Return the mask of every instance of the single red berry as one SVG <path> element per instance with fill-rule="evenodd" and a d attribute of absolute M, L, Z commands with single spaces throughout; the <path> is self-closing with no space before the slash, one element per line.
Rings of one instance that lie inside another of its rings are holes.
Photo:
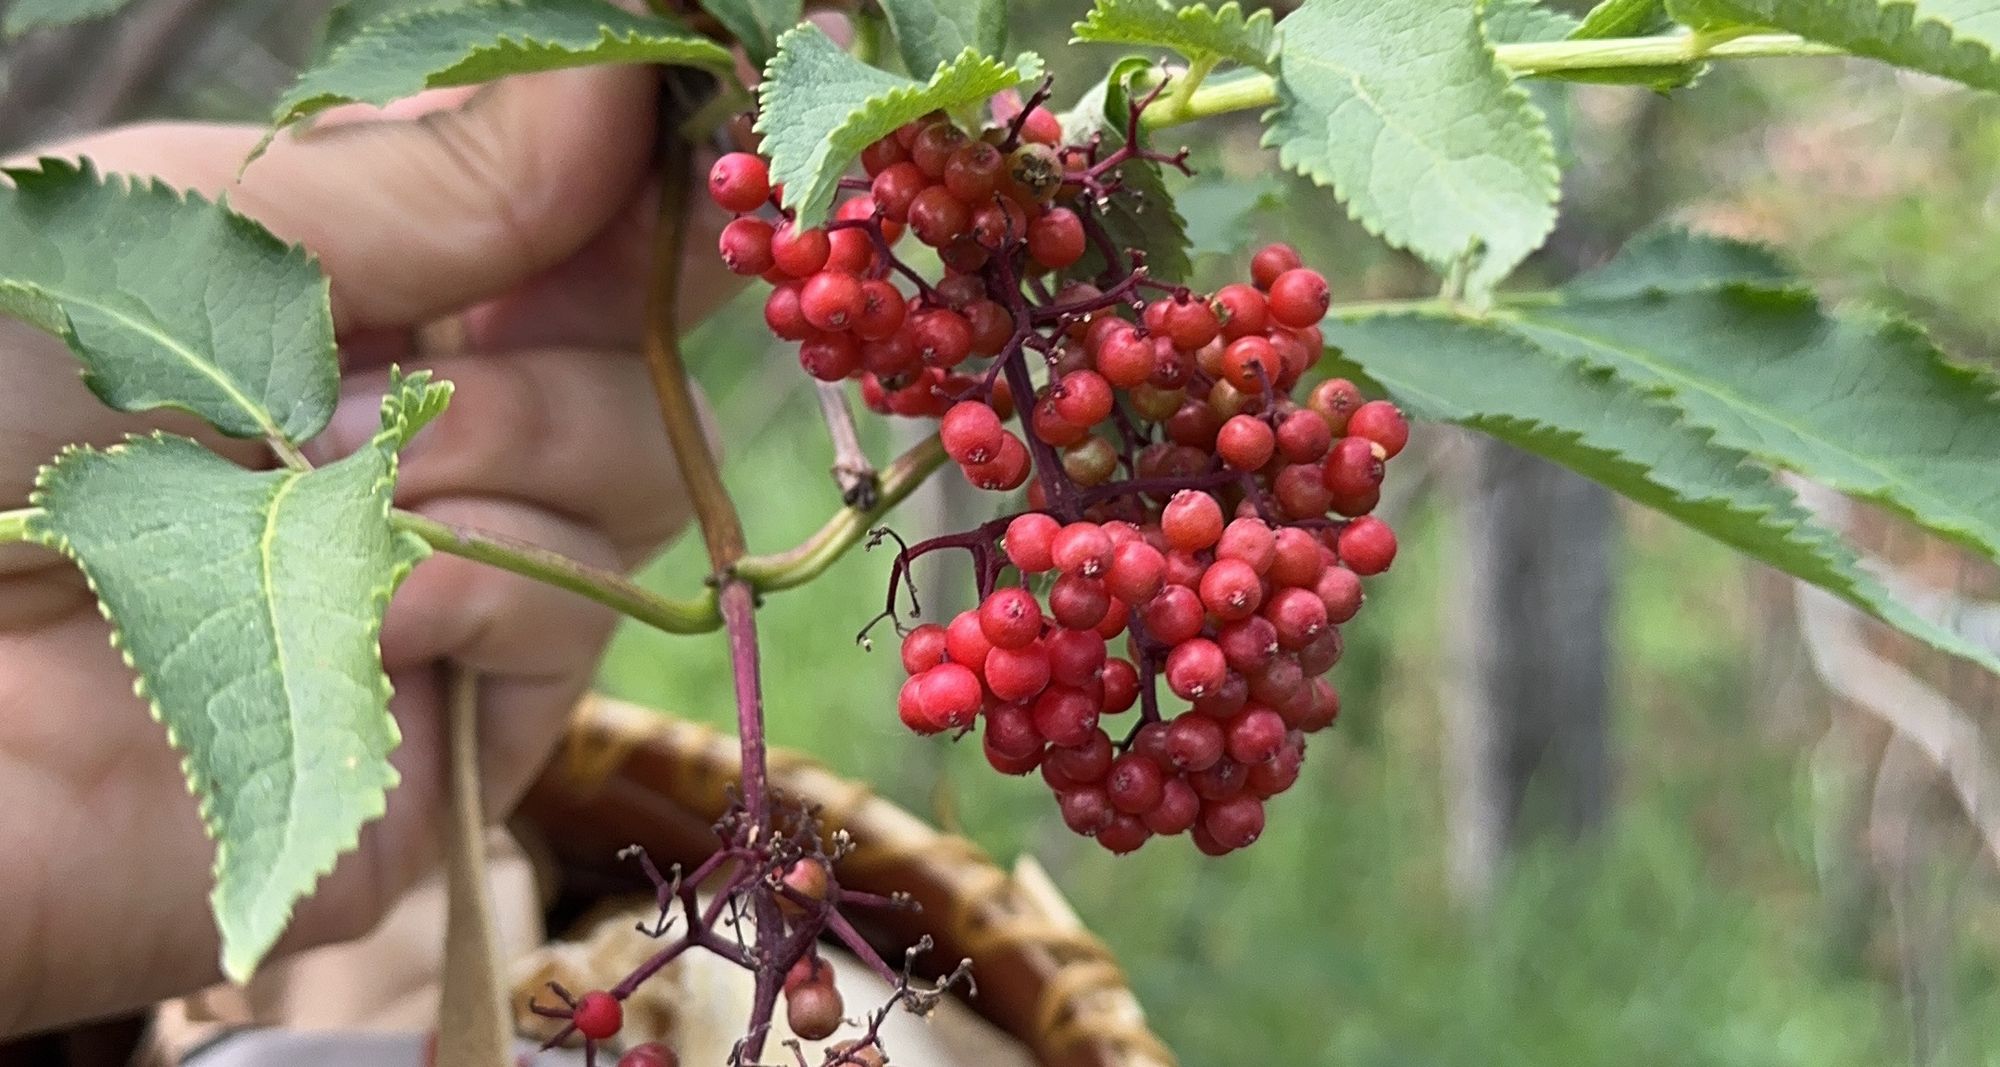
<path fill-rule="evenodd" d="M 934 731 L 969 725 L 974 721 L 984 697 L 980 679 L 972 670 L 958 663 L 952 662 L 934 667 L 921 676 L 916 695 L 920 711 Z"/>
<path fill-rule="evenodd" d="M 1099 845 L 1115 855 L 1123 855 L 1138 851 L 1154 835 L 1139 816 L 1119 812 L 1094 836 Z"/>
<path fill-rule="evenodd" d="M 1137 699 L 1139 681 L 1137 671 L 1131 662 L 1120 658 L 1107 658 L 1103 664 L 1099 679 L 1104 691 L 1100 713 L 1113 715 L 1122 713 L 1133 707 Z"/>
<path fill-rule="evenodd" d="M 1263 333 L 1267 324 L 1267 303 L 1264 294 L 1249 285 L 1234 283 L 1220 288 L 1210 302 L 1221 324 L 1221 336 L 1227 341 Z"/>
<path fill-rule="evenodd" d="M 940 438 L 947 455 L 962 465 L 987 463 L 997 457 L 1006 433 L 996 413 L 985 403 L 973 399 L 953 404 L 940 423 Z"/>
<path fill-rule="evenodd" d="M 889 167 L 908 159 L 908 148 L 897 140 L 893 134 L 872 143 L 863 150 L 860 157 L 864 170 L 871 178 L 877 176 Z"/>
<path fill-rule="evenodd" d="M 1310 532 L 1296 527 L 1282 527 L 1274 533 L 1272 563 L 1267 575 L 1275 587 L 1298 587 L 1309 588 L 1317 583 L 1325 566 L 1322 547 Z"/>
<path fill-rule="evenodd" d="M 1141 816 L 1158 805 L 1162 797 L 1166 776 L 1160 765 L 1140 755 L 1127 753 L 1111 763 L 1104 778 L 1106 793 L 1112 805 L 1122 812 Z"/>
<path fill-rule="evenodd" d="M 1031 458 L 1025 446 L 1018 437 L 1009 433 L 1004 435 L 999 453 L 993 461 L 964 468 L 967 478 L 975 487 L 989 491 L 1012 491 L 1025 483 L 1031 468 Z"/>
<path fill-rule="evenodd" d="M 913 201 L 926 189 L 930 187 L 930 181 L 914 163 L 900 162 L 892 165 L 875 176 L 870 187 L 870 195 L 887 220 L 907 222 Z"/>
<path fill-rule="evenodd" d="M 1204 804 L 1201 825 L 1216 842 L 1230 849 L 1246 847 L 1256 841 L 1264 829 L 1265 817 L 1263 802 L 1253 795 L 1238 795 Z"/>
<path fill-rule="evenodd" d="M 1181 642 L 1170 651 L 1166 659 L 1164 674 L 1169 687 L 1175 694 L 1185 699 L 1195 699 L 1220 686 L 1228 670 L 1226 658 L 1216 642 L 1197 637 Z"/>
<path fill-rule="evenodd" d="M 1328 624 L 1316 635 L 1296 650 L 1295 654 L 1302 672 L 1307 676 L 1316 678 L 1330 670 L 1337 664 L 1344 651 L 1344 642 L 1338 628 Z"/>
<path fill-rule="evenodd" d="M 1211 719 L 1226 720 L 1244 707 L 1249 700 L 1249 686 L 1242 675 L 1232 671 L 1217 689 L 1191 702 L 1194 711 Z M 1269 665 L 1268 661 L 1262 669 L 1268 673 Z"/>
<path fill-rule="evenodd" d="M 1103 574 L 1110 564 L 1111 546 L 1109 538 L 1097 524 L 1086 522 L 1070 523 L 1055 536 L 1052 547 L 1052 555 L 1057 568 L 1067 574 L 1076 574 L 1086 577 L 1097 577 Z"/>
<path fill-rule="evenodd" d="M 1357 575 L 1368 576 L 1381 573 L 1390 567 L 1396 554 L 1397 543 L 1393 530 L 1385 523 L 1371 516 L 1365 516 L 1351 521 L 1339 534 L 1337 550 L 1343 563 Z"/>
<path fill-rule="evenodd" d="M 1052 146 L 1060 143 L 1062 134 L 1060 123 L 1056 116 L 1046 108 L 1038 106 L 1029 109 L 1026 115 L 1021 121 L 1020 132 L 1022 140 L 1032 143 Z"/>
<path fill-rule="evenodd" d="M 1163 589 L 1166 563 L 1164 554 L 1150 544 L 1136 540 L 1116 545 L 1104 582 L 1110 594 L 1130 605 L 1139 606 L 1147 603 Z"/>
<path fill-rule="evenodd" d="M 1190 552 L 1205 550 L 1217 542 L 1223 531 L 1224 522 L 1220 504 L 1209 494 L 1195 490 L 1184 490 L 1175 494 L 1163 511 L 1160 526 L 1171 547 Z"/>
<path fill-rule="evenodd" d="M 856 336 L 868 341 L 884 341 L 897 335 L 906 318 L 907 302 L 901 293 L 888 280 L 870 279 L 861 282 L 862 303 L 860 312 L 851 325 L 851 330 Z M 855 231 L 840 231 L 844 234 Z"/>
<path fill-rule="evenodd" d="M 743 216 L 733 220 L 723 227 L 718 240 L 718 252 L 726 268 L 732 273 L 747 277 L 760 275 L 772 269 L 774 262 L 772 254 L 773 228 L 764 220 Z"/>
<path fill-rule="evenodd" d="M 994 146 L 983 141 L 970 141 L 959 147 L 948 157 L 942 173 L 942 182 L 953 196 L 970 205 L 982 205 L 991 200 L 1005 161 L 1003 154 Z"/>
<path fill-rule="evenodd" d="M 1020 702 L 1033 699 L 1047 687 L 1051 676 L 1051 664 L 1042 641 L 1036 640 L 1018 648 L 996 647 L 989 653 L 984 665 L 983 674 L 987 688 L 1001 701 Z"/>
<path fill-rule="evenodd" d="M 1189 783 L 1204 801 L 1217 801 L 1229 799 L 1241 793 L 1247 778 L 1247 767 L 1224 757 L 1207 768 L 1188 772 Z"/>
<path fill-rule="evenodd" d="M 1276 449 L 1288 463 L 1312 463 L 1321 460 L 1327 453 L 1333 442 L 1332 435 L 1325 419 L 1317 413 L 1308 409 L 1301 409 L 1284 416 L 1276 426 Z"/>
<path fill-rule="evenodd" d="M 621 1002 L 610 993 L 602 991 L 591 991 L 581 996 L 573 1008 L 571 1020 L 579 1033 L 589 1040 L 604 1041 L 614 1037 L 622 1027 L 623 1011 Z"/>
<path fill-rule="evenodd" d="M 1055 568 L 1052 552 L 1053 542 L 1063 525 L 1049 514 L 1032 512 L 1018 516 L 1011 521 L 1006 529 L 1004 543 L 1010 562 L 1025 574 L 1041 573 Z"/>
<path fill-rule="evenodd" d="M 1252 256 L 1250 267 L 1253 282 L 1258 289 L 1269 290 L 1278 277 L 1288 271 L 1300 268 L 1303 262 L 1297 251 L 1289 244 L 1275 243 L 1261 249 Z"/>
<path fill-rule="evenodd" d="M 1086 249 L 1086 235 L 1080 219 L 1071 209 L 1063 207 L 1053 207 L 1028 225 L 1026 236 L 1029 255 L 1039 264 L 1053 270 L 1058 270 L 1071 266 L 1081 259 Z"/>
<path fill-rule="evenodd" d="M 779 225 L 772 237 L 772 255 L 777 268 L 793 278 L 805 279 L 815 275 L 825 268 L 831 249 L 830 240 L 825 230 L 815 227 L 801 230 L 788 220 Z"/>
<path fill-rule="evenodd" d="M 1326 605 L 1313 591 L 1301 588 L 1284 588 L 1275 590 L 1262 609 L 1264 618 L 1269 620 L 1278 644 L 1287 649 L 1296 650 L 1312 642 L 1329 624 Z"/>
<path fill-rule="evenodd" d="M 1276 537 L 1270 526 L 1252 514 L 1231 521 L 1225 528 L 1217 543 L 1215 551 L 1218 560 L 1232 559 L 1244 561 L 1261 577 L 1267 573 L 1275 560 L 1276 550 Z"/>
<path fill-rule="evenodd" d="M 1143 814 L 1142 819 L 1149 830 L 1161 836 L 1170 836 L 1185 832 L 1197 824 L 1201 809 L 1201 800 L 1185 779 L 1177 776 L 1164 780 L 1159 802 L 1153 809 Z"/>
<path fill-rule="evenodd" d="M 1258 471 L 1269 462 L 1275 447 L 1275 436 L 1271 427 L 1257 417 L 1240 413 L 1223 423 L 1216 438 L 1215 450 L 1225 463 L 1239 471 Z"/>
<path fill-rule="evenodd" d="M 1250 617 L 1261 605 L 1263 595 L 1259 576 L 1250 564 L 1236 559 L 1217 559 L 1203 574 L 1198 590 L 1203 606 L 1220 620 L 1230 621 Z"/>
<path fill-rule="evenodd" d="M 1109 417 L 1115 402 L 1112 386 L 1102 375 L 1090 370 L 1078 370 L 1062 377 L 1052 394 L 1055 410 L 1067 422 L 1086 427 L 1093 426 Z"/>
<path fill-rule="evenodd" d="M 841 1024 L 844 1004 L 838 989 L 831 983 L 805 985 L 786 993 L 787 1023 L 798 1037 L 811 1041 L 823 1040 L 836 1032 Z"/>
<path fill-rule="evenodd" d="M 1282 360 L 1268 339 L 1260 335 L 1239 338 L 1230 343 L 1223 354 L 1222 372 L 1225 379 L 1243 393 L 1255 396 L 1276 388 L 1283 368 Z"/>
<path fill-rule="evenodd" d="M 917 134 L 910 147 L 911 160 L 931 179 L 942 179 L 951 156 L 967 142 L 964 132 L 948 120 L 939 120 L 926 125 Z"/>
<path fill-rule="evenodd" d="M 969 356 L 972 342 L 971 326 L 961 313 L 943 308 L 929 308 L 910 314 L 906 321 L 906 329 L 924 364 L 928 366 L 947 368 L 956 366 Z"/>
<path fill-rule="evenodd" d="M 947 643 L 947 632 L 943 626 L 933 623 L 927 623 L 912 629 L 903 639 L 901 646 L 901 662 L 907 674 L 912 676 L 920 674 L 946 661 L 948 656 Z"/>
<path fill-rule="evenodd" d="M 1326 280 L 1318 271 L 1296 267 L 1280 275 L 1270 284 L 1267 304 L 1269 317 L 1281 325 L 1294 328 L 1303 328 L 1315 325 L 1324 318 L 1330 304 L 1330 294 Z"/>
<path fill-rule="evenodd" d="M 1063 417 L 1055 406 L 1054 397 L 1045 394 L 1035 406 L 1031 419 L 1033 431 L 1037 439 L 1055 447 L 1063 448 L 1079 443 L 1089 436 L 1089 427 L 1073 423 Z"/>
<path fill-rule="evenodd" d="M 1252 705 L 1240 712 L 1225 725 L 1228 758 L 1247 766 L 1257 765 L 1275 757 L 1283 745 L 1287 731 L 1286 724 L 1278 714 L 1268 708 Z"/>
<path fill-rule="evenodd" d="M 1110 607 L 1110 595 L 1103 581 L 1072 573 L 1061 574 L 1049 591 L 1048 600 L 1050 614 L 1060 626 L 1073 630 L 1091 630 L 1102 622 Z"/>
<path fill-rule="evenodd" d="M 1102 683 L 1102 674 L 1107 663 L 1107 641 L 1093 629 L 1077 629 L 1058 627 L 1046 636 L 1043 643 L 1049 659 L 1052 682 L 1077 688 L 1086 688 L 1094 682 Z"/>
<path fill-rule="evenodd" d="M 920 192 L 912 201 L 908 210 L 908 223 L 920 242 L 934 248 L 942 248 L 968 233 L 973 215 L 964 202 L 954 197 L 943 185 L 932 185 Z"/>
<path fill-rule="evenodd" d="M 1143 607 L 1141 615 L 1147 633 L 1160 642 L 1177 645 L 1197 635 L 1203 626 L 1204 607 L 1197 593 L 1188 587 L 1176 584 L 1167 586 Z"/>
<path fill-rule="evenodd" d="M 1195 772 L 1206 770 L 1223 758 L 1227 739 L 1222 726 L 1214 719 L 1198 714 L 1182 714 L 1168 724 L 1165 739 L 1165 748 L 1172 766 L 1177 770 Z"/>
<path fill-rule="evenodd" d="M 1386 458 L 1392 458 L 1403 450 L 1409 438 L 1409 425 L 1399 410 L 1388 401 L 1372 401 L 1362 405 L 1354 411 L 1346 426 L 1346 433 L 1374 441 L 1382 446 Z"/>
<path fill-rule="evenodd" d="M 1292 519 L 1314 518 L 1324 516 L 1333 503 L 1333 496 L 1324 486 L 1321 468 L 1316 464 L 1293 464 L 1283 467 L 1272 481 L 1271 495 L 1275 498 L 1283 515 Z"/>
<path fill-rule="evenodd" d="M 1081 744 L 1060 746 L 1050 751 L 1045 760 L 1045 767 L 1072 783 L 1080 785 L 1092 785 L 1102 783 L 1113 764 L 1115 754 L 1108 736 L 1102 729 L 1093 729 Z"/>
<path fill-rule="evenodd" d="M 1195 299 L 1185 300 L 1178 298 L 1165 303 L 1163 318 L 1163 329 L 1177 348 L 1190 351 L 1201 349 L 1220 335 L 1220 324 L 1213 310 L 1204 302 Z"/>
<path fill-rule="evenodd" d="M 1117 448 L 1104 436 L 1092 435 L 1064 450 L 1061 457 L 1063 469 L 1072 481 L 1080 486 L 1087 487 L 1102 485 L 1110 481 L 1117 473 L 1119 458 Z"/>
<path fill-rule="evenodd" d="M 968 302 L 960 311 L 971 327 L 972 339 L 970 350 L 974 355 L 988 357 L 996 355 L 1004 349 L 1012 337 L 1015 324 L 1011 313 L 997 301 L 981 298 Z"/>
<path fill-rule="evenodd" d="M 1357 614 L 1364 600 L 1364 593 L 1357 572 L 1342 566 L 1329 566 L 1324 572 L 1313 588 L 1326 607 L 1329 622 L 1335 624 L 1347 622 Z"/>
<path fill-rule="evenodd" d="M 829 253 L 824 270 L 861 276 L 869 270 L 876 258 L 874 243 L 868 235 L 859 229 L 849 227 L 830 231 L 828 235 Z"/>
<path fill-rule="evenodd" d="M 996 590 L 983 601 L 978 612 L 981 631 L 994 648 L 1019 649 L 1028 646 L 1040 636 L 1044 621 L 1040 605 L 1032 593 L 1021 587 L 1009 587 Z"/>
<path fill-rule="evenodd" d="M 1084 744 L 1097 726 L 1100 708 L 1084 690 L 1064 686 L 1050 686 L 1037 697 L 1029 710 L 1037 733 L 1055 746 Z"/>
<path fill-rule="evenodd" d="M 1322 469 L 1322 485 L 1339 500 L 1350 500 L 1378 492 L 1384 477 L 1384 462 L 1378 451 L 1382 446 L 1369 438 L 1360 436 L 1345 436 L 1335 443 L 1325 459 Z"/>
<path fill-rule="evenodd" d="M 1028 221 L 1020 206 L 1011 199 L 1002 197 L 973 209 L 969 234 L 976 247 L 989 252 L 996 252 L 1021 242 L 1025 238 Z M 969 269 L 975 270 L 984 265 L 985 257 L 981 257 L 980 262 Z"/>
<path fill-rule="evenodd" d="M 1121 328 L 1108 333 L 1095 355 L 1096 369 L 1112 384 L 1121 388 L 1133 388 L 1146 382 L 1152 373 L 1155 361 L 1151 338 L 1132 329 L 1129 324 L 1120 323 Z"/>
<path fill-rule="evenodd" d="M 793 862 L 787 869 L 781 880 L 787 889 L 808 901 L 818 902 L 826 899 L 831 887 L 831 875 L 823 861 L 815 857 L 804 857 Z M 790 915 L 803 913 L 803 907 L 792 897 L 780 894 L 779 903 Z"/>
<path fill-rule="evenodd" d="M 804 316 L 800 304 L 800 287 L 795 283 L 786 283 L 773 288 L 766 300 L 764 311 L 765 323 L 774 335 L 784 340 L 797 341 L 803 340 L 812 335 L 814 329 Z"/>
<path fill-rule="evenodd" d="M 851 336 L 844 333 L 818 333 L 803 342 L 799 350 L 799 362 L 809 375 L 821 381 L 836 382 L 843 380 L 857 372 L 861 367 L 860 349 Z"/>
<path fill-rule="evenodd" d="M 767 163 L 757 155 L 744 152 L 733 152 L 721 156 L 712 167 L 707 181 L 711 199 L 725 210 L 739 213 L 757 210 L 768 200 L 771 190 Z"/>
<path fill-rule="evenodd" d="M 1307 406 L 1325 418 L 1333 435 L 1338 436 L 1346 434 L 1351 415 L 1364 403 L 1360 390 L 1349 380 L 1336 378 L 1324 381 L 1315 386 L 1308 397 Z"/>
<path fill-rule="evenodd" d="M 1275 626 L 1262 616 L 1252 616 L 1220 627 L 1216 638 L 1230 669 L 1239 673 L 1262 670 L 1278 652 L 1279 644 Z M 1317 598 L 1306 592 L 1307 597 L 1317 603 Z"/>
<path fill-rule="evenodd" d="M 1091 786 L 1083 786 L 1058 793 L 1058 801 L 1063 821 L 1074 832 L 1084 836 L 1093 836 L 1110 824 L 1116 813 L 1102 788 Z"/>
<path fill-rule="evenodd" d="M 1014 760 L 1026 759 L 1032 756 L 1039 758 L 1044 746 L 1044 741 L 1034 726 L 1032 718 L 1024 706 L 1017 704 L 1001 704 L 986 712 L 985 744 L 989 749 Z"/>
<path fill-rule="evenodd" d="M 805 281 L 800 294 L 801 310 L 808 322 L 820 329 L 830 331 L 844 331 L 859 319 L 864 310 L 865 298 L 861 282 L 851 274 L 823 271 L 813 275 Z"/>

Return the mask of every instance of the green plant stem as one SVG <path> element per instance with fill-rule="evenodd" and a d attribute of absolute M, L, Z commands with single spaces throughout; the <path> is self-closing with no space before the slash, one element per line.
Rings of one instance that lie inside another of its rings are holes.
<path fill-rule="evenodd" d="M 643 623 L 669 633 L 690 634 L 713 632 L 723 623 L 712 591 L 690 600 L 678 600 L 658 595 L 615 573 L 581 563 L 562 554 L 483 531 L 450 525 L 399 509 L 391 515 L 392 525 L 421 539 L 438 551 L 484 563 L 584 596 Z"/>
<path fill-rule="evenodd" d="M 1456 305 L 1443 297 L 1432 298 L 1394 299 L 1336 304 L 1329 309 L 1328 318 L 1348 320 L 1399 314 L 1435 314 L 1452 312 Z"/>
<path fill-rule="evenodd" d="M 28 539 L 28 527 L 31 521 L 42 514 L 41 509 L 31 507 L 10 511 L 0 512 L 0 544 L 24 541 Z"/>
<path fill-rule="evenodd" d="M 1723 39 L 1704 35 L 1678 34 L 1652 37 L 1578 40 L 1501 45 L 1495 48 L 1496 59 L 1516 78 L 1571 71 L 1672 66 L 1709 59 L 1788 58 L 1845 55 L 1845 50 L 1789 34 L 1755 34 Z M 1271 106 L 1277 102 L 1276 81 L 1268 75 L 1233 79 L 1204 85 L 1190 92 L 1184 100 L 1171 100 L 1149 110 L 1143 121 L 1150 128 L 1163 128 L 1217 115 Z"/>
<path fill-rule="evenodd" d="M 745 557 L 735 565 L 734 574 L 762 592 L 792 588 L 816 578 L 850 549 L 890 510 L 903 501 L 947 459 L 938 438 L 933 436 L 904 453 L 880 473 L 877 503 L 866 511 L 846 507 L 832 517 L 817 533 L 792 549 L 778 554 Z"/>

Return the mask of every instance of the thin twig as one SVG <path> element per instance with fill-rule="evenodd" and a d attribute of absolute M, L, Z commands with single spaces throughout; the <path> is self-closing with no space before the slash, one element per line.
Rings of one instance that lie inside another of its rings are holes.
<path fill-rule="evenodd" d="M 878 492 L 877 475 L 860 441 L 853 414 L 844 388 L 839 383 L 815 381 L 816 394 L 835 454 L 832 473 L 842 493 L 842 500 L 848 507 L 866 511 L 876 507 Z"/>

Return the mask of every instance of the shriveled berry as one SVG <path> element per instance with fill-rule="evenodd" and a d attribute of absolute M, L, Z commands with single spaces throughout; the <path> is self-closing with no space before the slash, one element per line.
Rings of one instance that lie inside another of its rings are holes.
<path fill-rule="evenodd" d="M 836 1032 L 841 1024 L 844 1007 L 842 996 L 833 984 L 807 984 L 786 993 L 787 1023 L 798 1037 L 811 1041 L 823 1040 Z"/>

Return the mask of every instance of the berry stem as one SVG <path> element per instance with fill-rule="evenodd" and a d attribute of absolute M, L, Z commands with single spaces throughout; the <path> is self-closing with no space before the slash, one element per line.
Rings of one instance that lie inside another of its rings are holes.
<path fill-rule="evenodd" d="M 853 414 L 843 387 L 837 383 L 816 381 L 816 394 L 835 454 L 832 472 L 845 504 L 851 508 L 870 510 L 876 505 L 879 489 L 877 474 L 860 441 Z"/>
<path fill-rule="evenodd" d="M 851 549 L 882 517 L 916 490 L 947 458 L 935 434 L 904 453 L 880 472 L 875 505 L 865 510 L 849 506 L 834 515 L 817 532 L 793 548 L 780 553 L 744 557 L 735 565 L 734 574 L 763 592 L 793 588 L 815 578 Z"/>

